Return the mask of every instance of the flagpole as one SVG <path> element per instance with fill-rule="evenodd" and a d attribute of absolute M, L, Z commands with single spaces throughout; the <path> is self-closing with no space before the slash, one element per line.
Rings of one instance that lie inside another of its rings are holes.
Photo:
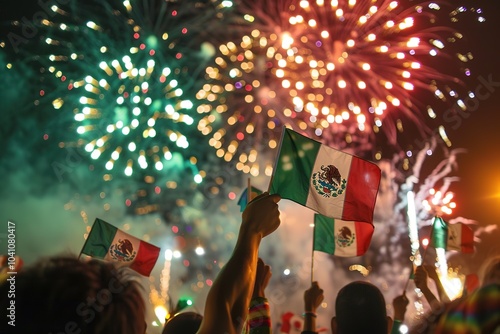
<path fill-rule="evenodd" d="M 316 226 L 314 221 L 313 234 L 312 248 L 311 253 L 311 286 L 313 281 L 314 283 L 314 253 L 315 235 L 315 230 Z"/>
<path fill-rule="evenodd" d="M 311 261 L 311 285 L 313 281 L 314 283 L 314 249 L 312 250 Z M 314 246 L 314 241 L 313 243 L 313 248 Z"/>
<path fill-rule="evenodd" d="M 247 205 L 249 204 L 252 198 L 251 197 L 251 182 L 250 177 L 248 177 L 247 182 Z"/>
<path fill-rule="evenodd" d="M 280 141 L 277 153 L 275 157 L 275 160 L 273 170 L 269 184 L 267 192 L 269 193 L 271 189 L 270 190 L 273 181 L 276 169 L 278 162 L 278 158 L 280 155 L 283 141 L 286 130 L 286 128 L 284 125 L 282 128 L 282 132 Z"/>

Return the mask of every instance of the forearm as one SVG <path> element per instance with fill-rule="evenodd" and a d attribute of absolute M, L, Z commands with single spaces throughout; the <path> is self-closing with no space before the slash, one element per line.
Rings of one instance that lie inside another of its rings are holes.
<path fill-rule="evenodd" d="M 258 249 L 262 238 L 276 230 L 280 224 L 278 204 L 280 199 L 279 195 L 271 195 L 264 193 L 255 198 L 247 207 L 242 215 L 242 222 L 235 247 L 229 260 L 217 277 L 208 294 L 206 304 L 203 321 L 197 334 L 210 334 L 217 333 L 232 334 L 240 333 L 247 315 L 250 299 L 255 282 L 258 256 Z"/>
<path fill-rule="evenodd" d="M 258 250 L 261 239 L 260 235 L 251 234 L 241 230 L 236 246 L 230 259 L 221 271 L 214 282 L 207 297 L 204 318 L 209 320 L 203 322 L 199 333 L 212 333 L 220 329 L 220 325 L 231 328 L 224 328 L 230 333 L 235 333 L 239 332 L 246 318 L 255 278 L 256 267 L 258 256 Z"/>
<path fill-rule="evenodd" d="M 257 270 L 258 250 L 260 244 L 261 238 L 257 237 L 246 237 L 244 233 L 240 232 L 240 237 L 234 252 L 231 263 L 228 262 L 228 271 L 234 272 L 230 279 L 238 283 L 234 284 L 232 294 L 228 297 L 231 304 L 231 312 L 233 321 L 237 321 L 239 325 L 244 322 L 247 317 L 255 280 Z M 227 285 L 223 288 L 227 290 Z"/>
<path fill-rule="evenodd" d="M 439 301 L 428 287 L 424 287 L 426 288 L 422 288 L 421 290 L 424 296 L 428 302 L 432 309 L 433 309 L 439 305 L 440 303 Z"/>

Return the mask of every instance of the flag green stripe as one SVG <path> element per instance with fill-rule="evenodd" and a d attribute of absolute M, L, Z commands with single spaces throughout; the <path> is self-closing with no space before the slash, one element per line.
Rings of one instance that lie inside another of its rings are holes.
<path fill-rule="evenodd" d="M 321 143 L 312 140 L 295 132 L 285 129 L 284 136 L 281 145 L 279 156 L 274 173 L 270 190 L 270 194 L 280 194 L 281 197 L 294 201 L 305 206 L 310 187 L 310 177 L 312 174 L 314 165 Z"/>
<path fill-rule="evenodd" d="M 447 244 L 448 228 L 446 224 L 442 218 L 438 217 L 437 216 L 434 220 L 432 227 L 432 244 L 435 248 L 439 248 L 446 249 Z"/>
<path fill-rule="evenodd" d="M 318 214 L 314 214 L 314 222 L 315 224 L 314 229 L 313 250 L 324 252 L 330 254 L 334 254 L 335 252 L 334 219 Z"/>
<path fill-rule="evenodd" d="M 98 258 L 104 259 L 107 253 L 117 231 L 117 228 L 113 226 L 108 223 L 97 218 L 89 234 L 86 242 L 82 251 L 82 253 L 93 257 Z"/>

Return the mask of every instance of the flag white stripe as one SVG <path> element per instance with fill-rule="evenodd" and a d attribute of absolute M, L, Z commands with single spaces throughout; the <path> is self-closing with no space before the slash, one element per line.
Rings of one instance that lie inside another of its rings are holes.
<path fill-rule="evenodd" d="M 121 262 L 125 265 L 129 266 L 135 259 L 139 250 L 140 242 L 140 240 L 134 237 L 127 233 L 126 233 L 119 229 L 117 229 L 117 231 L 110 246 L 110 248 L 114 245 L 115 245 L 119 244 L 121 240 L 122 241 L 126 239 L 129 240 L 133 247 L 133 253 L 135 250 L 135 255 L 132 261 L 127 262 L 119 261 L 118 261 L 112 257 L 110 253 L 110 249 L 108 249 L 108 251 L 104 259 L 104 260 L 116 262 Z"/>
<path fill-rule="evenodd" d="M 325 197 L 319 193 L 312 183 L 312 179 L 314 174 L 322 171 L 321 167 L 325 168 L 334 162 L 340 173 L 342 179 L 347 179 L 349 174 L 351 163 L 353 157 L 340 151 L 334 150 L 326 146 L 322 145 L 319 150 L 316 158 L 311 176 L 311 181 L 309 185 L 309 193 L 307 199 L 306 206 L 313 209 L 318 208 L 323 208 L 326 210 L 315 210 L 323 213 L 325 216 L 332 217 L 342 217 L 344 205 L 345 195 L 346 194 L 345 189 L 341 194 L 336 197 Z"/>
<path fill-rule="evenodd" d="M 450 250 L 461 251 L 462 231 L 462 225 L 460 224 L 449 224 L 448 227 L 448 232 L 447 249 Z"/>
<path fill-rule="evenodd" d="M 357 256 L 357 248 L 358 236 L 356 235 L 356 231 L 355 222 L 350 222 L 339 220 L 335 220 L 335 228 L 334 232 L 335 236 L 335 250 L 334 255 L 344 257 L 353 257 Z M 345 247 L 344 243 L 339 241 L 339 237 L 344 226 L 352 233 L 350 237 L 354 236 L 354 239 L 350 245 L 346 246 Z"/>

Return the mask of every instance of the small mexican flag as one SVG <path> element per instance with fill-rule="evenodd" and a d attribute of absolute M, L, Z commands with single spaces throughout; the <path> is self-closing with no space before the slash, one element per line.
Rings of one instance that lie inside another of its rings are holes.
<path fill-rule="evenodd" d="M 159 256 L 160 248 L 132 236 L 104 221 L 97 217 L 82 249 L 81 253 L 97 259 L 114 262 L 121 266 L 127 266 L 145 276 L 149 276 Z"/>
<path fill-rule="evenodd" d="M 285 129 L 283 135 L 279 152 L 270 187 L 270 194 L 278 194 L 282 197 L 296 202 L 328 217 L 341 219 L 346 221 L 373 222 L 373 214 L 381 176 L 380 168 L 373 163 L 331 148 L 289 129 Z"/>
<path fill-rule="evenodd" d="M 315 213 L 314 218 L 314 230 L 313 249 L 315 250 L 342 257 L 351 257 L 360 256 L 366 253 L 371 241 L 374 230 L 374 226 L 369 223 L 361 222 L 345 221 L 329 218 Z"/>
<path fill-rule="evenodd" d="M 245 188 L 240 197 L 238 201 L 238 205 L 240 206 L 240 210 L 242 213 L 245 209 L 249 201 L 248 200 L 248 188 L 249 187 Z M 263 193 L 263 191 L 255 187 L 251 186 L 251 192 L 250 199 L 252 199 L 257 196 Z"/>
<path fill-rule="evenodd" d="M 459 223 L 453 224 L 448 224 L 440 217 L 435 217 L 432 227 L 432 245 L 436 248 L 442 248 L 442 249 L 459 251 L 463 253 L 473 253 L 474 251 L 473 232 L 471 228 L 464 224 Z"/>

